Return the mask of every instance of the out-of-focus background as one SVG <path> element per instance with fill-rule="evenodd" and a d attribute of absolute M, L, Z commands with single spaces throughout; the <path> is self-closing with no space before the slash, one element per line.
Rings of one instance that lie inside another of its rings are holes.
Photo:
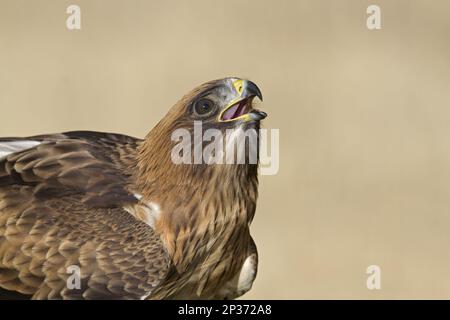
<path fill-rule="evenodd" d="M 247 77 L 259 85 L 265 97 L 262 107 L 269 115 L 264 127 L 280 129 L 280 169 L 277 175 L 260 177 L 260 201 L 252 231 L 259 248 L 260 260 L 259 274 L 252 290 L 244 298 L 304 299 L 317 298 L 450 298 L 450 2 L 446 0 L 425 1 L 403 0 L 286 0 L 168 1 L 70 0 L 0 0 L 0 136 L 19 136 L 84 129 L 117 132 L 143 137 L 181 96 L 195 86 L 208 80 L 229 76 Z M 381 6 L 382 30 L 368 31 L 366 9 L 371 3 Z M 81 7 L 81 30 L 68 31 L 66 9 L 71 3 Z M 366 269 L 370 264 L 381 267 L 381 290 L 368 290 Z"/>

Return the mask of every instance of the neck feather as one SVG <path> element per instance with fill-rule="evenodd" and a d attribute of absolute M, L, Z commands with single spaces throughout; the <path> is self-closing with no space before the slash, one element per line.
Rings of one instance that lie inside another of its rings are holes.
<path fill-rule="evenodd" d="M 223 164 L 210 165 L 204 164 L 200 165 L 174 164 L 171 158 L 172 142 L 164 123 L 159 123 L 148 135 L 138 149 L 138 174 L 136 178 L 138 192 L 142 194 L 143 200 L 157 203 L 161 209 L 161 215 L 155 226 L 156 231 L 160 233 L 174 262 L 181 268 L 187 267 L 187 262 L 203 250 L 207 252 L 219 236 L 225 241 L 235 233 L 247 228 L 252 220 L 256 207 L 258 180 L 257 176 L 258 164 L 250 164 L 227 165 Z"/>

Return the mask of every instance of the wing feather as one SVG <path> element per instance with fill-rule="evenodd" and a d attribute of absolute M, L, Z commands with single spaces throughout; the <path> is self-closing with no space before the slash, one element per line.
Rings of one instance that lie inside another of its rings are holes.
<path fill-rule="evenodd" d="M 135 153 L 140 140 L 128 136 L 91 132 L 69 132 L 63 134 L 31 137 L 26 139 L 12 138 L 0 139 L 0 152 L 6 153 L 6 145 L 11 152 L 0 159 L 0 288 L 32 296 L 37 299 L 136 299 L 149 295 L 165 277 L 170 267 L 170 260 L 163 244 L 151 227 L 129 214 L 122 207 L 135 204 L 137 200 L 128 189 L 132 182 Z M 71 289 L 67 284 L 72 274 L 67 270 L 71 266 L 79 266 L 81 273 L 80 288 Z"/>

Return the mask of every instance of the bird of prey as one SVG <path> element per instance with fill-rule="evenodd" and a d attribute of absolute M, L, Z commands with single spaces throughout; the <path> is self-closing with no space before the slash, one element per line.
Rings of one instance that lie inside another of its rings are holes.
<path fill-rule="evenodd" d="M 221 131 L 253 128 L 257 132 L 261 121 L 267 114 L 252 107 L 255 96 L 262 100 L 261 92 L 253 82 L 237 78 L 226 78 L 208 82 L 195 88 L 172 107 L 164 118 L 142 139 L 119 134 L 79 131 L 19 138 L 0 138 L 0 297 L 43 299 L 235 299 L 250 289 L 257 273 L 257 249 L 248 229 L 255 213 L 258 189 L 258 163 L 228 164 L 174 163 L 171 154 L 175 143 L 170 137 L 176 129 L 193 130 L 195 121 L 203 123 L 203 129 L 212 128 Z"/>

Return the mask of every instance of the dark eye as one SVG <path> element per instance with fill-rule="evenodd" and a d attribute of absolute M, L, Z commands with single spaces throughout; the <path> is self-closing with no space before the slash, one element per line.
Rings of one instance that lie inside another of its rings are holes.
<path fill-rule="evenodd" d="M 205 115 L 209 113 L 214 110 L 214 105 L 212 101 L 208 99 L 201 99 L 195 103 L 194 108 L 196 114 L 201 115 Z"/>

